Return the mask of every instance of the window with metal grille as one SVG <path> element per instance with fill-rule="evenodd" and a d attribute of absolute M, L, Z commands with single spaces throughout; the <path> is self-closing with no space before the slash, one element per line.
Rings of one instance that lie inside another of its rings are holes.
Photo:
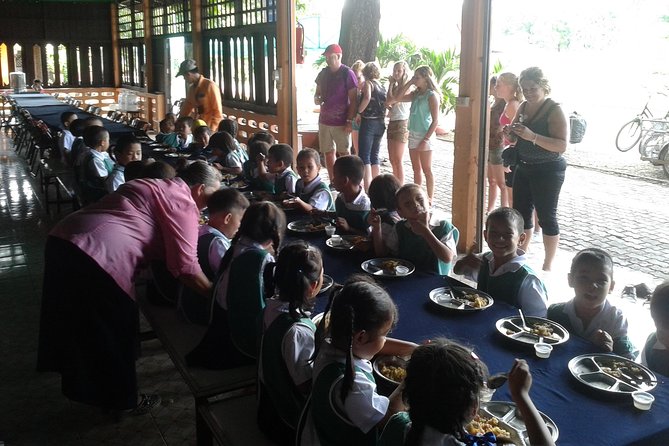
<path fill-rule="evenodd" d="M 143 43 L 137 42 L 129 42 L 128 41 L 120 43 L 121 71 L 121 80 L 123 85 L 139 87 L 145 87 L 145 79 L 143 71 L 146 62 L 145 57 L 145 47 Z"/>
<path fill-rule="evenodd" d="M 248 25 L 268 23 L 272 23 L 276 21 L 276 0 L 202 0 L 202 12 L 203 30 L 209 30 L 226 28 L 243 25 Z"/>
<path fill-rule="evenodd" d="M 122 39 L 144 38 L 144 21 L 142 1 L 140 0 L 124 0 L 118 3 L 117 13 L 119 38 Z"/>
<path fill-rule="evenodd" d="M 191 22 L 190 0 L 151 0 L 151 19 L 152 33 L 154 36 L 183 34 L 191 31 Z"/>

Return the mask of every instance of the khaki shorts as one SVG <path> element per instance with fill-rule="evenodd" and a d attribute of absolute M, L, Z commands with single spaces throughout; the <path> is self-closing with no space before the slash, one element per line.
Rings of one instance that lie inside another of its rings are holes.
<path fill-rule="evenodd" d="M 408 128 L 408 120 L 395 120 L 389 122 L 387 132 L 387 136 L 388 140 L 397 141 L 397 142 L 406 143 L 408 140 L 409 135 Z"/>
<path fill-rule="evenodd" d="M 425 134 L 421 132 L 410 132 L 408 140 L 408 146 L 410 150 L 417 150 L 417 148 L 424 139 Z M 431 151 L 434 147 L 436 142 L 436 138 L 433 134 L 432 137 L 427 141 L 426 148 L 419 151 Z"/>
<path fill-rule="evenodd" d="M 336 149 L 339 154 L 348 154 L 350 145 L 350 134 L 345 130 L 345 126 L 330 126 L 322 124 L 319 124 L 319 151 L 322 153 L 328 153 Z"/>

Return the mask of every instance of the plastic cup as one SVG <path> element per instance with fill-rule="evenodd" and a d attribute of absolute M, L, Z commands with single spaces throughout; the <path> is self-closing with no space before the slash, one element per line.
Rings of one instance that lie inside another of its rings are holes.
<path fill-rule="evenodd" d="M 338 246 L 342 244 L 342 237 L 339 235 L 332 235 L 331 237 L 331 241 L 333 246 Z"/>
<path fill-rule="evenodd" d="M 549 344 L 541 342 L 542 343 L 535 343 L 534 345 L 536 356 L 540 358 L 549 358 L 551 353 L 553 349 L 553 347 Z"/>
<path fill-rule="evenodd" d="M 653 395 L 647 392 L 643 391 L 636 391 L 632 392 L 632 396 L 634 405 L 637 409 L 644 410 L 650 410 L 651 406 L 655 399 Z"/>
<path fill-rule="evenodd" d="M 336 228 L 336 227 L 332 225 L 328 225 L 326 226 L 325 227 L 326 236 L 331 237 L 335 234 Z"/>

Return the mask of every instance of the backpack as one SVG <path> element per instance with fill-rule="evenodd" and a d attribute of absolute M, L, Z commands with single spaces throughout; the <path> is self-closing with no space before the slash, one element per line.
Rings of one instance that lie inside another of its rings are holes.
<path fill-rule="evenodd" d="M 587 123 L 585 119 L 575 111 L 570 114 L 569 118 L 570 124 L 570 134 L 569 143 L 572 144 L 580 143 L 584 137 L 587 127 Z"/>

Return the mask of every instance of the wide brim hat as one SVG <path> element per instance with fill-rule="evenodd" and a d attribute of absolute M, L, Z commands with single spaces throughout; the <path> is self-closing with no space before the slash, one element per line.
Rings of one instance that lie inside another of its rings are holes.
<path fill-rule="evenodd" d="M 195 60 L 191 59 L 187 59 L 182 62 L 178 71 L 178 72 L 175 77 L 177 77 L 182 76 L 191 71 L 197 69 L 197 64 Z"/>

